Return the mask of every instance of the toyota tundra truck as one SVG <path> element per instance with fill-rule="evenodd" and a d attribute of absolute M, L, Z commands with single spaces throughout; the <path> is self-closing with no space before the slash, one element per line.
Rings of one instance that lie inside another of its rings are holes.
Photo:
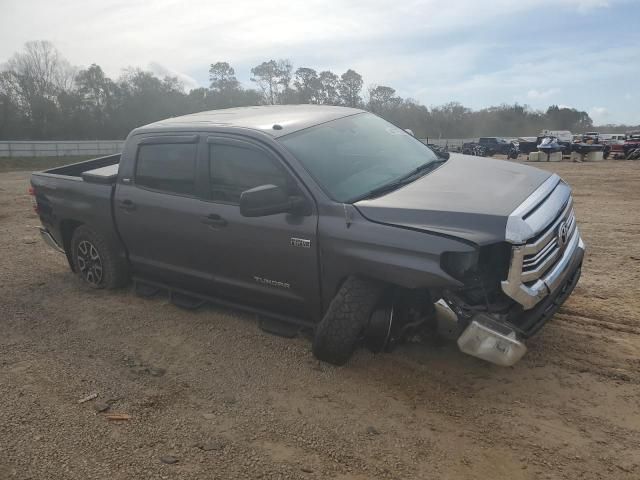
<path fill-rule="evenodd" d="M 575 287 L 580 276 L 585 247 L 578 230 L 570 187 L 556 175 L 514 162 L 433 151 L 407 132 L 368 112 L 345 107 L 303 105 L 250 107 L 209 111 L 159 121 L 131 131 L 121 153 L 32 174 L 31 189 L 44 241 L 66 256 L 71 270 L 92 288 L 117 288 L 129 283 L 163 290 L 182 302 L 207 302 L 249 311 L 280 324 L 313 330 L 312 351 L 320 360 L 343 365 L 361 343 L 376 351 L 386 350 L 408 336 L 449 321 L 461 351 L 499 365 L 512 366 L 526 351 L 525 341 L 549 321 Z"/>

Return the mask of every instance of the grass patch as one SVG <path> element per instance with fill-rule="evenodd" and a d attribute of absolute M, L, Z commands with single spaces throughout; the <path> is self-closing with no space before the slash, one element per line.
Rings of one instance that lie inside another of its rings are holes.
<path fill-rule="evenodd" d="M 98 157 L 97 156 L 76 156 L 54 157 L 22 157 L 8 158 L 0 157 L 0 173 L 3 173 L 15 171 L 40 171 L 68 164 L 75 163 Z"/>

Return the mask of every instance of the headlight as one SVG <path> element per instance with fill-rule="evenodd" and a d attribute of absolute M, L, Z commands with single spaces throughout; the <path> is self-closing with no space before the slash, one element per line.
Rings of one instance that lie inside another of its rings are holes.
<path fill-rule="evenodd" d="M 517 339 L 515 332 L 504 325 L 497 322 L 487 315 L 483 314 L 478 314 L 473 319 L 469 325 L 457 340 L 458 345 L 461 351 L 481 359 L 503 366 L 512 366 L 526 353 L 527 349 L 525 345 Z"/>

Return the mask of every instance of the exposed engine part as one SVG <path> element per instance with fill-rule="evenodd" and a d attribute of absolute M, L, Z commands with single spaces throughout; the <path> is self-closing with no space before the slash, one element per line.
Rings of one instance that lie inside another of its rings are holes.
<path fill-rule="evenodd" d="M 456 314 L 444 299 L 440 299 L 435 304 L 435 316 L 437 324 L 437 331 L 439 336 L 453 340 L 457 340 L 457 339 L 462 331 L 461 324 Z"/>

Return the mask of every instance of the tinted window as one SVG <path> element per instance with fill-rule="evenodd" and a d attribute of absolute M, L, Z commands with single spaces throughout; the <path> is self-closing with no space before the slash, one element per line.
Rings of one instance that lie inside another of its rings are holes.
<path fill-rule="evenodd" d="M 150 145 L 140 145 L 138 152 L 135 180 L 136 184 L 154 189 L 170 192 L 192 195 L 195 193 L 196 144 L 154 144 Z"/>
<path fill-rule="evenodd" d="M 259 150 L 232 145 L 222 144 L 210 145 L 210 171 L 211 199 L 232 203 L 239 203 L 240 195 L 243 191 L 262 185 L 270 184 L 286 188 L 286 175 L 267 154 Z"/>

